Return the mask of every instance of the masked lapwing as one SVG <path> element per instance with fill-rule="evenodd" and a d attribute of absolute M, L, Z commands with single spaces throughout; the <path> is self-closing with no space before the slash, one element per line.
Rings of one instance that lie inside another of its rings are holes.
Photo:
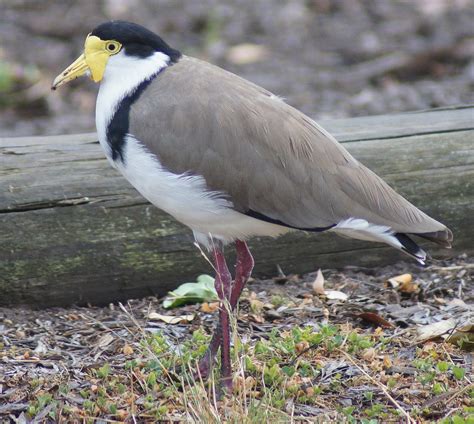
<path fill-rule="evenodd" d="M 53 81 L 53 89 L 85 74 L 100 85 L 96 107 L 96 124 L 100 143 L 109 161 L 146 199 L 190 228 L 197 242 L 209 250 L 216 272 L 215 286 L 221 302 L 219 323 L 206 355 L 201 360 L 199 371 L 206 377 L 219 349 L 221 353 L 221 380 L 225 388 L 231 388 L 229 309 L 235 308 L 243 288 L 251 273 L 254 263 L 245 241 L 252 236 L 277 236 L 289 231 L 332 232 L 358 239 L 386 243 L 424 264 L 427 255 L 409 236 L 415 235 L 449 248 L 453 233 L 446 227 L 421 211 L 387 185 L 384 181 L 352 157 L 333 137 L 314 121 L 267 90 L 209 63 L 184 55 L 164 42 L 159 36 L 137 24 L 121 21 L 100 24 L 86 38 L 83 54 Z M 235 242 L 237 259 L 233 281 L 223 254 L 223 247 Z"/>

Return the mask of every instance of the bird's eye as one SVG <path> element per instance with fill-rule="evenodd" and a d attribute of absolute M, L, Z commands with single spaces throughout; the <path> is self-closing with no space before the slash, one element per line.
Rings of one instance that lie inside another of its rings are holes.
<path fill-rule="evenodd" d="M 118 50 L 119 46 L 117 44 L 113 43 L 108 43 L 106 46 L 107 51 L 111 52 L 112 53 L 116 53 Z"/>

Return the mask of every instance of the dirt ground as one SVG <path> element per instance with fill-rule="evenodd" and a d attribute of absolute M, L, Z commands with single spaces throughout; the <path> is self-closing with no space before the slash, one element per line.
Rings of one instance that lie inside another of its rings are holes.
<path fill-rule="evenodd" d="M 59 0 L 12 0 L 0 2 L 0 136 L 73 133 L 95 131 L 94 110 L 96 87 L 92 82 L 83 79 L 52 94 L 49 89 L 53 78 L 79 55 L 86 35 L 97 24 L 110 19 L 124 19 L 138 22 L 155 31 L 173 46 L 188 54 L 208 60 L 258 84 L 285 98 L 289 103 L 315 118 L 322 118 L 391 113 L 473 102 L 474 70 L 474 0 L 426 0 L 408 1 L 386 0 L 263 0 L 207 0 L 197 1 L 175 0 L 112 0 L 71 2 Z"/>
<path fill-rule="evenodd" d="M 425 269 L 406 263 L 374 269 L 351 267 L 341 271 L 323 269 L 325 295 L 317 295 L 316 272 L 303 276 L 279 276 L 271 280 L 250 282 L 242 298 L 236 324 L 243 348 L 240 355 L 253 364 L 268 363 L 278 357 L 278 372 L 285 371 L 299 360 L 299 371 L 289 377 L 282 374 L 280 384 L 294 388 L 292 393 L 286 393 L 282 404 L 276 403 L 274 391 L 270 402 L 284 422 L 313 422 L 319 418 L 333 422 L 398 422 L 404 419 L 394 411 L 394 402 L 415 422 L 429 422 L 440 419 L 447 423 L 467 422 L 474 410 L 473 357 L 474 286 L 472 280 L 474 260 L 462 256 L 452 260 L 436 262 Z M 153 335 L 166 343 L 166 350 L 157 352 L 154 361 L 163 360 L 174 351 L 168 372 L 181 378 L 184 359 L 189 352 L 200 354 L 217 319 L 216 304 L 206 303 L 165 310 L 158 298 L 129 300 L 126 306 L 54 308 L 38 311 L 0 308 L 0 420 L 26 422 L 33 417 L 40 421 L 82 422 L 92 418 L 98 422 L 152 422 L 152 417 L 168 420 L 201 421 L 203 412 L 194 415 L 186 409 L 182 400 L 188 386 L 184 382 L 174 394 L 165 391 L 171 385 L 163 375 L 156 377 L 163 385 L 146 391 L 138 376 L 130 383 L 130 373 L 136 372 L 146 382 L 150 380 L 149 355 L 143 346 L 153 346 L 148 337 Z M 266 408 L 266 397 L 272 386 L 262 387 L 257 369 L 248 364 L 242 372 L 248 384 L 254 384 L 254 398 L 249 395 L 241 402 L 250 404 L 256 399 Z M 239 422 L 226 419 L 235 413 L 235 405 L 221 404 L 216 408 L 223 422 Z M 309 341 L 331 330 L 333 348 Z M 132 404 L 129 397 L 113 390 L 122 380 L 134 394 Z M 271 353 L 270 357 L 261 356 L 267 347 Z M 306 365 L 314 374 L 302 373 Z M 113 377 L 103 374 L 109 369 L 113 370 Z M 290 402 L 293 416 L 287 414 Z"/>

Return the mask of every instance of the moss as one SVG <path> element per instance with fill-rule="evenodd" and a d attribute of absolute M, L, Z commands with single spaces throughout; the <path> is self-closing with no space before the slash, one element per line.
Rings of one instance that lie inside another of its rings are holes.
<path fill-rule="evenodd" d="M 132 268 L 138 271 L 148 270 L 153 271 L 160 272 L 172 270 L 176 265 L 176 263 L 169 259 L 169 255 L 159 252 L 144 251 L 138 248 L 139 249 L 132 249 L 128 250 L 121 255 L 119 259 L 121 266 L 128 268 Z"/>
<path fill-rule="evenodd" d="M 24 259 L 12 261 L 4 261 L 0 262 L 0 275 L 5 276 L 10 281 L 18 281 L 27 280 L 33 277 L 36 280 L 45 280 L 52 279 L 53 276 L 57 277 L 58 274 L 65 274 L 69 273 L 75 269 L 83 267 L 86 260 L 86 258 L 79 256 L 75 256 L 73 257 L 58 258 L 47 260 L 26 260 Z M 0 279 L 0 289 L 3 287 Z"/>

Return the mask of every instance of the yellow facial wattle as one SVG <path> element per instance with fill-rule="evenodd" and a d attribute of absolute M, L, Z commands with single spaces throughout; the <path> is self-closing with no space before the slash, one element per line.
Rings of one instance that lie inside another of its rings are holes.
<path fill-rule="evenodd" d="M 109 57 L 119 52 L 122 47 L 121 43 L 114 40 L 101 40 L 98 36 L 89 35 L 86 39 L 84 49 L 84 53 L 76 59 L 73 63 L 54 79 L 51 89 L 56 89 L 62 85 L 79 77 L 90 71 L 90 77 L 95 82 L 99 82 L 102 80 Z"/>

